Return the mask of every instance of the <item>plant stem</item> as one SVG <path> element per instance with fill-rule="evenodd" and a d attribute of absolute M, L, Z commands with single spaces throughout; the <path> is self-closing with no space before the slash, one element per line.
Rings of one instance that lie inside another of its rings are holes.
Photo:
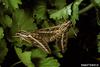
<path fill-rule="evenodd" d="M 79 11 L 79 15 L 80 14 L 84 13 L 94 7 L 93 3 L 90 4 L 86 7 Z"/>
<path fill-rule="evenodd" d="M 18 64 L 22 62 L 20 61 L 17 62 L 10 66 L 12 67 L 16 66 Z"/>

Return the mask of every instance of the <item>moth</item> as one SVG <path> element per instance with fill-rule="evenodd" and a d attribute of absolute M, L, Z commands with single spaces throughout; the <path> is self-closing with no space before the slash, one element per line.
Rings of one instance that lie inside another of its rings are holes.
<path fill-rule="evenodd" d="M 16 33 L 16 36 L 25 41 L 29 43 L 34 44 L 32 45 L 40 48 L 41 48 L 41 49 L 49 54 L 51 54 L 51 50 L 48 44 L 48 43 L 53 42 L 55 42 L 57 46 L 60 46 L 61 51 L 64 52 L 66 45 L 65 44 L 67 43 L 64 44 L 65 41 L 66 43 L 68 38 L 68 33 L 67 33 L 70 27 L 71 27 L 71 23 L 72 22 L 68 21 L 66 22 L 65 22 L 59 25 L 47 28 L 45 28 L 37 30 L 34 32 L 21 31 Z"/>

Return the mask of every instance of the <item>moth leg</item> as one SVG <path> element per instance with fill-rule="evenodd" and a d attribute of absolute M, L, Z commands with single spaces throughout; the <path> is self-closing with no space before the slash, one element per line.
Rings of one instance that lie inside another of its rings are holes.
<path fill-rule="evenodd" d="M 48 51 L 49 54 L 51 54 L 51 49 L 49 48 L 48 41 L 46 41 L 43 37 L 42 41 L 45 47 Z"/>
<path fill-rule="evenodd" d="M 61 36 L 61 48 L 63 54 L 64 52 L 64 32 Z"/>
<path fill-rule="evenodd" d="M 12 37 L 17 37 L 21 39 L 19 40 L 23 40 L 30 44 L 32 43 L 26 39 L 28 37 L 26 36 L 27 37 L 20 36 L 16 36 L 18 35 Z"/>
<path fill-rule="evenodd" d="M 61 46 L 60 42 L 61 38 L 57 38 L 59 39 L 56 39 L 55 44 L 55 46 L 54 46 L 56 50 L 56 51 L 60 52 L 61 51 L 61 47 L 60 44 Z"/>
<path fill-rule="evenodd" d="M 45 50 L 44 48 L 37 44 L 35 45 L 39 48 L 46 52 L 46 53 L 51 54 L 51 51 L 50 48 L 48 46 L 46 46 Z M 47 44 L 46 45 L 47 45 Z M 48 50 L 48 51 L 47 51 Z"/>
<path fill-rule="evenodd" d="M 46 48 L 41 42 L 34 38 L 30 35 L 28 36 L 34 41 L 38 43 L 40 47 L 42 47 L 48 54 L 49 52 L 47 48 L 46 50 Z"/>
<path fill-rule="evenodd" d="M 63 37 L 64 41 L 63 43 L 64 45 L 64 52 L 65 52 L 67 48 L 68 38 L 68 32 L 65 32 L 64 35 L 64 39 Z"/>

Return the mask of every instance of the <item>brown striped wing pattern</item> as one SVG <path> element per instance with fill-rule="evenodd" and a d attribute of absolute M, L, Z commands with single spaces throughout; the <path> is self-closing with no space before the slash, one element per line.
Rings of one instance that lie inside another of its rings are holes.
<path fill-rule="evenodd" d="M 35 46 L 36 46 L 40 48 L 46 52 L 50 54 L 51 53 L 51 49 L 49 47 L 48 43 L 51 42 L 56 42 L 56 46 L 57 44 L 61 49 L 62 52 L 64 52 L 66 44 L 65 46 L 66 42 L 67 44 L 68 35 L 67 30 L 68 32 L 70 25 L 71 27 L 71 22 L 69 21 L 67 22 L 65 22 L 59 25 L 47 28 L 36 30 L 38 31 L 32 32 L 21 31 L 17 33 L 16 32 L 16 36 L 29 43 L 32 43 L 34 47 Z"/>

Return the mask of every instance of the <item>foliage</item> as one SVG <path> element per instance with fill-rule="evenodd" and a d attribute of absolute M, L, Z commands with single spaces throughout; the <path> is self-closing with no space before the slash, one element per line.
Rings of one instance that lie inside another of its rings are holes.
<path fill-rule="evenodd" d="M 64 22 L 64 21 L 69 20 L 72 22 L 72 25 L 68 32 L 68 38 L 75 38 L 78 32 L 78 30 L 76 26 L 77 22 L 78 20 L 79 22 L 79 15 L 81 10 L 79 8 L 83 1 L 84 0 L 76 0 L 71 3 L 67 3 L 67 0 L 46 0 L 48 1 L 42 0 L 8 0 L 0 0 L 0 62 L 1 64 L 4 60 L 6 55 L 9 50 L 7 47 L 7 46 L 10 42 L 10 45 L 14 46 L 14 48 L 18 57 L 21 61 L 25 65 L 28 67 L 35 67 L 36 63 L 34 62 L 32 62 L 32 60 L 35 61 L 36 58 L 40 59 L 37 63 L 39 66 L 40 67 L 58 67 L 60 66 L 60 62 L 59 64 L 58 59 L 55 59 L 53 55 L 50 55 L 46 53 L 42 50 L 38 48 L 36 48 L 32 46 L 34 44 L 29 45 L 31 44 L 26 43 L 22 40 L 21 39 L 16 37 L 15 34 L 18 32 L 23 30 L 24 31 L 31 32 L 36 31 L 41 28 L 49 28 L 50 26 L 54 26 Z M 100 6 L 100 0 L 94 0 L 90 2 L 95 6 L 95 9 L 99 10 Z M 60 56 L 61 59 L 63 57 L 59 50 L 57 49 L 51 51 L 55 53 L 52 53 L 52 54 Z M 98 19 L 100 23 L 100 17 L 98 13 L 100 11 L 97 11 L 97 21 Z M 100 43 L 98 40 L 98 52 L 100 52 Z M 100 34 L 97 35 L 98 39 L 100 39 Z M 21 49 L 23 48 L 24 45 L 25 47 L 25 49 Z M 26 5 L 25 3 L 27 3 L 27 7 Z M 59 46 L 55 47 L 58 48 Z M 83 11 L 86 12 L 86 11 L 87 10 Z M 28 1 L 29 3 L 26 2 Z M 25 10 L 28 9 L 30 10 Z M 53 45 L 55 45 L 54 43 Z"/>
<path fill-rule="evenodd" d="M 22 4 L 21 0 L 2 0 L 3 2 L 3 6 L 4 4 L 6 8 L 10 8 L 14 10 L 20 7 L 17 5 Z"/>
<path fill-rule="evenodd" d="M 28 51 L 22 52 L 22 49 L 15 47 L 15 50 L 18 56 L 24 64 L 28 67 L 34 67 L 34 65 L 31 61 L 31 51 Z"/>
<path fill-rule="evenodd" d="M 100 34 L 97 35 L 97 39 L 98 45 L 97 43 L 98 49 L 99 54 L 100 52 Z"/>
<path fill-rule="evenodd" d="M 30 57 L 35 58 L 37 57 L 38 58 L 45 58 L 47 55 L 48 54 L 42 51 L 40 50 L 42 49 L 33 49 L 32 52 L 32 56 Z"/>
<path fill-rule="evenodd" d="M 5 56 L 6 56 L 8 51 L 6 42 L 3 38 L 1 41 L 0 39 L 0 64 L 3 63 L 4 59 L 5 61 Z"/>
<path fill-rule="evenodd" d="M 4 37 L 4 33 L 2 32 L 4 32 L 2 27 L 0 27 L 0 40 Z"/>
<path fill-rule="evenodd" d="M 46 5 L 45 1 L 41 0 L 42 1 L 39 1 L 37 6 L 36 6 L 34 11 L 33 9 L 33 18 L 35 15 L 35 17 L 38 21 L 41 20 L 46 19 Z"/>
<path fill-rule="evenodd" d="M 71 10 L 71 5 L 73 4 L 68 5 L 68 6 L 63 8 L 56 12 L 50 15 L 50 18 L 52 18 L 56 20 L 59 20 L 68 18 L 69 14 L 70 16 L 72 11 Z"/>
<path fill-rule="evenodd" d="M 76 24 L 76 20 L 78 20 L 79 16 L 78 18 L 79 14 L 79 7 L 80 3 L 84 0 L 76 0 L 74 3 L 72 8 L 73 12 L 71 18 L 74 26 Z"/>
<path fill-rule="evenodd" d="M 4 31 L 2 27 L 0 27 L 0 64 L 3 63 L 4 60 L 6 55 L 7 55 L 8 50 L 7 47 L 6 41 L 3 39 L 4 35 Z"/>
<path fill-rule="evenodd" d="M 47 54 L 39 49 L 34 49 L 31 51 L 27 51 L 21 52 L 23 51 L 19 48 L 15 47 L 15 50 L 18 56 L 24 64 L 28 67 L 32 67 L 36 66 L 32 63 L 31 58 L 32 56 L 33 61 L 36 57 L 36 59 L 40 59 L 41 60 L 36 62 L 40 62 L 39 65 L 39 67 L 51 67 L 53 64 L 53 67 L 59 67 L 60 66 L 57 60 L 52 57 L 46 58 Z"/>
<path fill-rule="evenodd" d="M 48 57 L 50 58 L 43 59 L 40 63 L 40 67 L 59 67 L 60 66 L 56 59 L 52 58 L 54 57 Z"/>
<path fill-rule="evenodd" d="M 13 26 L 11 28 L 13 29 L 10 31 L 14 32 L 18 32 L 16 31 L 21 30 L 32 31 L 36 31 L 34 30 L 37 29 L 36 24 L 31 22 L 33 22 L 32 16 L 31 18 L 27 13 L 26 14 L 24 10 L 16 10 L 13 14 L 13 20 L 14 18 L 13 22 Z"/>
<path fill-rule="evenodd" d="M 95 5 L 96 6 L 100 7 L 100 0 L 93 0 L 93 2 Z"/>

